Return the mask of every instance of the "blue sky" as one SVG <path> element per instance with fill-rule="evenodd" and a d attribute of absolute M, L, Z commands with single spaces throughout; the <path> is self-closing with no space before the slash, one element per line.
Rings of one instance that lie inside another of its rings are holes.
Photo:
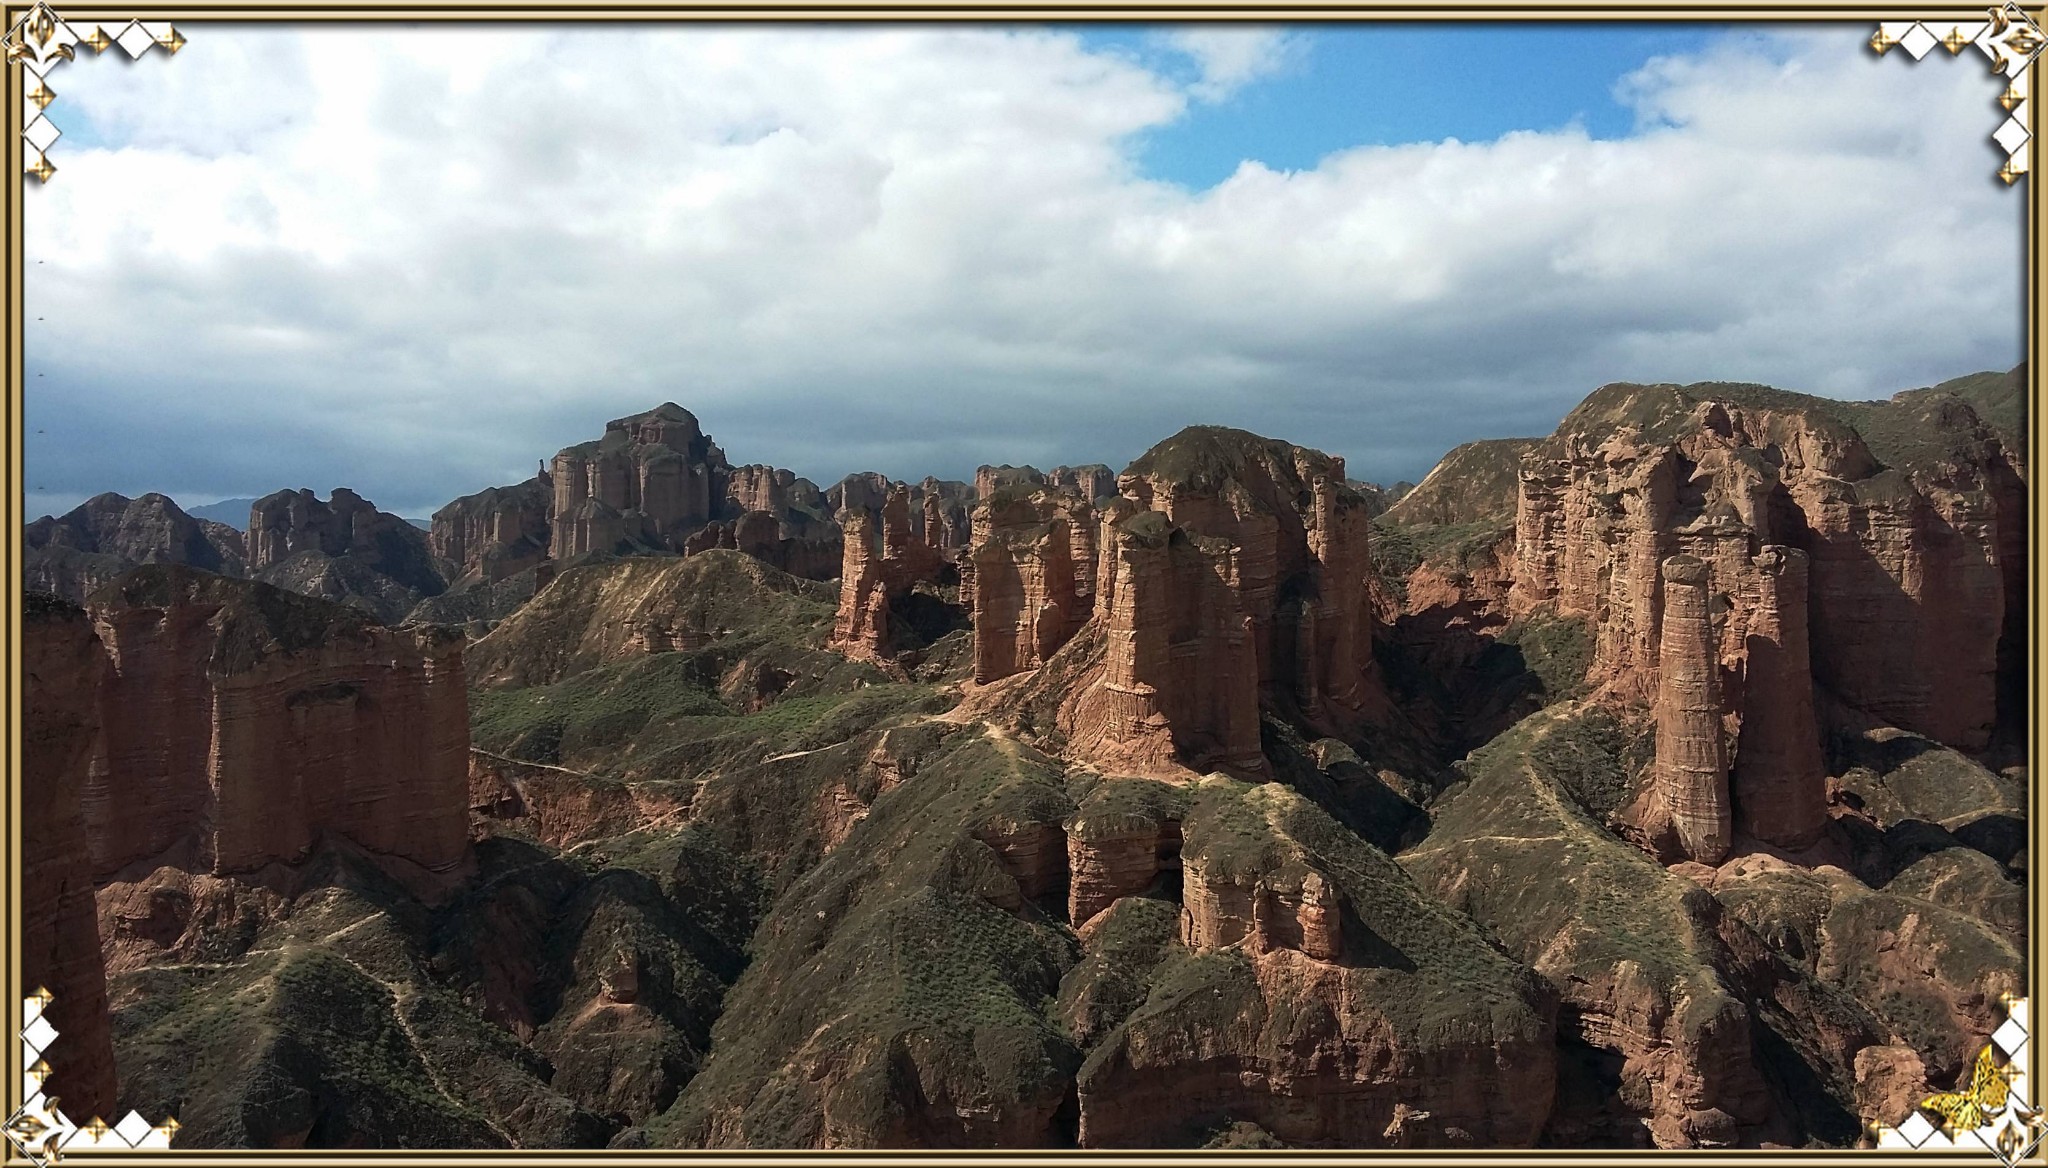
<path fill-rule="evenodd" d="M 1299 39 L 1283 66 L 1218 102 L 1195 101 L 1181 120 L 1140 134 L 1139 155 L 1146 175 L 1202 191 L 1227 178 L 1245 158 L 1278 170 L 1307 170 L 1334 151 L 1362 145 L 1491 140 L 1511 131 L 1581 127 L 1596 140 L 1625 137 L 1636 129 L 1636 114 L 1616 98 L 1617 83 L 1655 57 L 1696 52 L 1711 40 L 1742 36 L 1739 26 L 1672 23 L 1333 23 L 1289 26 Z M 1094 48 L 1121 53 L 1169 75 L 1191 78 L 1197 67 L 1142 25 L 1083 27 L 1083 39 Z"/>
<path fill-rule="evenodd" d="M 55 74 L 58 177 L 26 192 L 29 513 L 59 512 L 100 491 L 163 492 L 185 503 L 347 485 L 400 514 L 426 515 L 456 496 L 529 477 L 539 459 L 667 399 L 691 408 L 735 463 L 768 462 L 826 484 L 854 471 L 970 479 L 977 464 L 1123 464 L 1187 424 L 1234 425 L 1343 455 L 1358 478 L 1418 480 L 1447 449 L 1472 439 L 1546 433 L 1587 393 L 1607 381 L 1755 381 L 1840 397 L 1874 397 L 2020 361 L 2021 194 L 1993 179 L 1997 84 L 1978 59 L 1873 57 L 1866 26 L 1517 25 L 646 27 L 233 26 L 193 22 L 180 54 L 83 59 Z"/>

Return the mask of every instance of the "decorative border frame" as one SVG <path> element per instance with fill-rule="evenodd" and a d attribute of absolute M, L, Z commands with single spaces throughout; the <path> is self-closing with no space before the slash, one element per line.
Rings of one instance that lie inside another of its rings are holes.
<path fill-rule="evenodd" d="M 1444 0 L 1360 0 L 1349 4 L 1312 0 L 1283 7 L 1189 7 L 1209 0 L 1142 0 L 1094 9 L 1021 5 L 948 6 L 941 0 L 762 1 L 707 0 L 718 7 L 662 7 L 609 0 L 587 9 L 562 7 L 563 0 L 434 0 L 409 8 L 400 0 L 327 0 L 283 11 L 261 7 L 260 0 L 217 0 L 202 6 L 207 19 L 288 20 L 814 21 L 818 20 L 915 21 L 1278 21 L 1388 19 L 1607 21 L 1634 19 L 1851 21 L 1895 13 L 1841 0 L 1821 0 L 1821 8 L 1681 7 L 1603 0 L 1548 6 L 1541 0 L 1496 0 L 1494 7 L 1433 8 Z M 2008 1165 L 2043 1162 L 2048 1108 L 2032 1103 L 2029 999 L 2007 999 L 2007 1018 L 1973 1064 L 1972 1082 L 1960 1091 L 1929 1097 L 1897 1125 L 1877 1125 L 1879 1152 L 1942 1152 L 1981 1163 L 1986 1152 Z M 48 153 L 62 133 L 45 115 L 55 98 L 46 75 L 84 44 L 98 53 L 117 43 L 135 59 L 154 46 L 175 54 L 186 39 L 169 21 L 61 18 L 42 0 L 28 6 L 0 1 L 7 64 L 21 64 L 21 82 L 6 93 L 21 174 L 47 183 L 56 172 Z M 1954 55 L 1975 44 L 2009 82 L 1997 101 L 2008 114 L 1991 136 L 2008 157 L 1996 175 L 2010 186 L 2031 170 L 2033 69 L 2048 41 L 2036 15 L 2009 0 L 1981 21 L 1934 17 L 1879 20 L 1869 43 L 1880 57 L 1896 46 L 1917 62 L 1939 45 Z M 56 1162 L 65 1152 L 170 1152 L 176 1119 L 154 1126 L 134 1110 L 111 1128 L 98 1118 L 77 1126 L 42 1089 L 50 1073 L 42 1056 L 60 1036 L 44 1015 L 52 996 L 40 988 L 22 998 L 20 1099 L 5 1126 L 8 1147 L 36 1166 Z M 929 1152 L 893 1150 L 873 1153 L 516 1152 L 531 1165 L 690 1161 L 705 1164 L 812 1164 L 828 1161 L 1038 1164 L 1068 1160 L 1105 1166 L 1283 1159 L 1317 1165 L 1410 1158 L 1358 1150 L 1326 1154 Z M 22 316 L 22 184 L 0 183 L 8 220 L 6 319 L 5 493 L 13 538 L 0 546 L 11 613 L 20 611 Z M 20 648 L 10 615 L 0 615 L 0 634 L 12 666 L 0 676 L 0 702 L 5 702 L 8 798 L 0 859 L 10 891 L 0 941 L 9 961 L 0 980 L 19 986 L 19 894 Z M 2042 195 L 2028 190 L 2025 321 L 2031 401 L 2038 401 Z M 2048 613 L 2048 584 L 2030 572 L 2030 771 L 2048 712 L 2041 656 Z M 1433 1163 L 1571 1164 L 1651 1159 L 1598 1151 L 1504 1150 L 1430 1158 Z M 498 1163 L 499 1149 L 441 1149 L 400 1155 L 357 1153 L 343 1159 L 388 1164 Z M 1712 1158 L 1742 1164 L 1868 1162 L 1868 1152 L 1786 1154 L 1717 1152 Z M 2038 888 L 2029 887 L 2027 978 L 2031 986 L 2048 954 Z M 2039 564 L 2047 491 L 2030 478 L 2029 564 Z M 336 1153 L 244 1152 L 226 1156 L 247 1164 L 337 1160 Z M 2036 783 L 2030 794 L 2028 839 L 2048 845 L 2043 818 L 2048 798 Z M 2043 450 L 2048 424 L 2038 409 L 2029 411 L 2028 449 Z M 199 12 L 170 0 L 144 0 L 129 7 Z"/>
<path fill-rule="evenodd" d="M 42 1058 L 60 1035 L 43 1014 L 54 997 L 43 987 L 23 1000 L 24 1025 L 20 1033 L 25 1070 L 23 1087 L 25 1102 L 11 1114 L 5 1125 L 7 1140 L 35 1165 L 55 1164 L 65 1151 L 89 1149 L 103 1151 L 166 1150 L 179 1125 L 174 1117 L 154 1126 L 133 1110 L 111 1127 L 96 1116 L 81 1127 L 59 1110 L 57 1097 L 46 1095 L 43 1090 L 51 1071 Z"/>
<path fill-rule="evenodd" d="M 1995 173 L 2009 185 L 2029 171 L 2034 118 L 2031 97 L 2034 64 L 2048 41 L 2048 34 L 2024 11 L 2011 1 L 1989 10 L 1986 21 L 1923 20 L 1881 22 L 1869 43 L 1880 57 L 1896 46 L 1918 62 L 1938 45 L 1946 48 L 1952 57 L 1973 44 L 1990 59 L 1992 74 L 2008 76 L 2010 82 L 1998 101 L 2008 114 L 1990 137 L 2008 154 L 2008 161 Z"/>
<path fill-rule="evenodd" d="M 116 44 L 134 60 L 155 46 L 174 54 L 186 41 L 171 24 L 133 20 L 111 23 L 88 22 L 83 37 L 45 3 L 40 2 L 13 23 L 1 41 L 9 63 L 21 63 L 24 98 L 38 109 L 20 131 L 29 159 L 23 171 L 46 183 L 56 170 L 47 155 L 62 133 L 46 115 L 57 94 L 47 87 L 47 74 L 59 64 L 75 59 L 76 46 L 83 44 L 99 53 Z"/>

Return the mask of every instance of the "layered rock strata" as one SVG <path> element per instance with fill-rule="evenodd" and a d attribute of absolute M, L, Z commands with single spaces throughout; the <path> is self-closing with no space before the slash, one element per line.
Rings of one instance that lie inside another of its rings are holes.
<path fill-rule="evenodd" d="M 434 556 L 448 565 L 452 586 L 491 585 L 533 567 L 550 556 L 553 481 L 544 470 L 534 478 L 512 486 L 492 488 L 456 499 L 433 514 L 428 543 Z"/>
<path fill-rule="evenodd" d="M 1821 749 L 1815 713 L 1806 616 L 1809 591 L 1807 556 L 1796 549 L 1770 546 L 1755 557 L 1757 591 L 1746 637 L 1741 730 L 1730 785 L 1737 826 L 1757 840 L 1795 850 L 1816 842 L 1828 824 L 1827 770 Z"/>
<path fill-rule="evenodd" d="M 1103 464 L 1085 464 L 1073 467 L 1058 466 L 1046 475 L 1046 483 L 1055 489 L 1072 491 L 1088 502 L 1115 495 L 1118 489 L 1116 473 Z"/>
<path fill-rule="evenodd" d="M 30 594 L 20 631 L 27 696 L 23 728 L 21 937 L 22 983 L 27 990 L 48 989 L 53 996 L 43 1016 L 63 1036 L 43 1055 L 53 1074 L 44 1089 L 74 1121 L 114 1115 L 116 1084 L 105 969 L 99 935 L 87 830 L 81 806 L 99 715 L 95 699 L 106 667 L 91 623 L 82 610 L 55 598 Z"/>
<path fill-rule="evenodd" d="M 1299 797 L 1275 785 L 1253 788 L 1212 780 L 1203 782 L 1187 818 L 1187 901 L 1182 928 L 1195 944 L 1166 949 L 1152 974 L 1152 989 L 1091 1051 L 1077 1078 L 1083 1147 L 1156 1147 L 1230 1119 L 1253 1122 L 1289 1146 L 1347 1147 L 1506 1146 L 1531 1144 L 1551 1111 L 1557 1075 L 1553 1002 L 1529 971 L 1490 946 L 1468 920 L 1435 903 L 1382 854 L 1343 831 Z M 1090 927 L 1082 931 L 1091 949 L 1115 940 Z M 1431 986 L 1445 977 L 1471 988 L 1451 995 Z M 1245 891 L 1241 916 L 1219 902 Z"/>
<path fill-rule="evenodd" d="M 693 413 L 666 402 L 650 412 L 610 421 L 601 440 L 563 449 L 552 460 L 551 554 L 558 560 L 593 551 L 611 552 L 635 548 L 678 551 L 684 538 L 720 514 L 728 497 L 731 472 L 723 452 L 705 435 Z"/>
<path fill-rule="evenodd" d="M 728 496 L 732 508 L 738 512 L 763 511 L 782 517 L 792 509 L 822 515 L 827 507 L 824 493 L 810 480 L 799 477 L 792 471 L 759 464 L 749 464 L 731 469 L 728 484 Z"/>
<path fill-rule="evenodd" d="M 1072 745 L 1079 755 L 1142 774 L 1185 767 L 1263 774 L 1265 766 L 1260 739 L 1255 625 L 1238 605 L 1243 576 L 1237 549 L 1219 539 L 1190 535 L 1157 511 L 1136 511 L 1106 522 L 1102 540 L 1105 583 L 1098 605 L 1106 649 L 1095 680 L 1081 691 L 1072 719 Z"/>
<path fill-rule="evenodd" d="M 680 550 L 686 556 L 717 548 L 738 550 L 790 574 L 808 579 L 829 580 L 838 577 L 843 568 L 844 538 L 838 526 L 824 522 L 790 522 L 766 510 L 752 510 L 730 520 L 713 521 L 686 537 Z"/>
<path fill-rule="evenodd" d="M 1662 565 L 1663 595 L 1657 690 L 1654 706 L 1656 725 L 1655 775 L 1658 794 L 1685 857 L 1712 865 L 1726 857 L 1732 838 L 1732 819 L 1713 629 L 1708 610 L 1706 564 L 1690 556 L 1675 556 Z"/>
<path fill-rule="evenodd" d="M 1356 733 L 1385 702 L 1373 667 L 1367 508 L 1345 481 L 1341 459 L 1233 430 L 1196 426 L 1156 446 L 1119 477 L 1121 496 L 1101 508 L 1095 614 L 1107 647 L 1100 667 L 1065 711 L 1064 727 L 1085 758 L 1154 769 L 1176 765 L 1263 774 L 1258 713 L 1263 699 L 1323 734 Z"/>
<path fill-rule="evenodd" d="M 1077 494 L 1036 490 L 1019 497 L 1010 488 L 986 500 L 975 512 L 975 542 L 963 564 L 961 574 L 966 603 L 972 614 L 976 681 L 983 684 L 1042 665 L 1056 653 L 1092 614 L 1097 567 L 1092 507 Z"/>
<path fill-rule="evenodd" d="M 1002 488 L 1010 486 L 1031 486 L 1042 487 L 1048 485 L 1045 474 L 1030 466 L 1012 466 L 1005 464 L 998 466 L 983 465 L 977 468 L 974 486 L 975 496 L 978 500 L 987 500 Z"/>
<path fill-rule="evenodd" d="M 1717 654 L 1724 669 L 1739 676 L 1764 581 L 1751 559 L 1770 544 L 1808 554 L 1810 658 L 1815 681 L 1852 709 L 1970 750 L 1986 745 L 1998 716 L 1996 682 L 2001 640 L 2010 641 L 2005 591 L 2012 586 L 2013 531 L 2024 527 L 2024 490 L 2000 442 L 1961 398 L 1947 397 L 1938 408 L 1903 399 L 1882 403 L 1830 402 L 1757 386 L 1608 386 L 1593 394 L 1523 461 L 1518 495 L 1514 611 L 1546 609 L 1596 622 L 1592 683 L 1626 699 L 1647 700 L 1655 676 L 1657 565 L 1672 554 L 1692 554 L 1708 564 L 1711 592 L 1729 597 L 1735 609 L 1719 628 Z"/>
<path fill-rule="evenodd" d="M 441 870 L 460 862 L 466 850 L 468 718 L 459 633 L 431 627 L 392 629 L 377 626 L 359 612 L 247 581 L 233 581 L 178 567 L 140 568 L 95 597 L 91 612 L 112 670 L 98 697 L 102 728 L 82 794 L 91 868 L 102 880 L 141 860 L 160 860 L 212 873 L 245 871 L 303 856 L 322 832 L 338 832 L 370 851 Z"/>
<path fill-rule="evenodd" d="M 840 601 L 832 644 L 853 657 L 883 658 L 892 654 L 898 638 L 891 633 L 891 605 L 907 596 L 918 583 L 934 580 L 940 560 L 935 550 L 915 537 L 911 529 L 908 488 L 896 487 L 883 504 L 878 545 L 876 527 L 863 512 L 851 511 L 843 515 L 844 538 Z"/>

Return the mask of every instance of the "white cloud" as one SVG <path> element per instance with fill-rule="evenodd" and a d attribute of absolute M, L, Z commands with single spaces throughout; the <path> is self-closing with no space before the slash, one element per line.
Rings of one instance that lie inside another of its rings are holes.
<path fill-rule="evenodd" d="M 1213 102 L 1225 100 L 1249 83 L 1274 74 L 1300 61 L 1307 40 L 1303 35 L 1284 29 L 1236 24 L 1208 24 L 1176 28 L 1161 34 L 1167 46 L 1191 59 L 1199 72 L 1189 91 L 1200 100 Z"/>
<path fill-rule="evenodd" d="M 410 513 L 530 472 L 539 457 L 666 398 L 690 406 L 736 461 L 774 461 L 825 482 L 855 469 L 960 476 L 979 462 L 1123 462 L 1185 423 L 1233 423 L 1349 455 L 1355 474 L 1417 478 L 1443 449 L 1472 437 L 1545 430 L 1586 391 L 1608 380 L 1739 379 L 1865 397 L 2020 359 L 2020 196 L 1992 180 L 1996 86 L 1973 61 L 1872 59 L 1858 27 L 1738 40 L 1647 66 L 1622 87 L 1644 128 L 1624 141 L 1592 141 L 1580 130 L 1342 151 L 1310 171 L 1279 173 L 1250 162 L 1214 189 L 1193 194 L 1137 172 L 1131 137 L 1270 67 L 1271 38 L 1189 41 L 1202 76 L 1182 83 L 1063 33 L 965 28 L 235 29 L 199 24 L 176 59 L 69 69 L 55 115 L 80 110 L 115 146 L 57 150 L 58 176 L 27 202 L 30 491 L 54 502 L 112 488 L 193 499 L 346 483 Z"/>

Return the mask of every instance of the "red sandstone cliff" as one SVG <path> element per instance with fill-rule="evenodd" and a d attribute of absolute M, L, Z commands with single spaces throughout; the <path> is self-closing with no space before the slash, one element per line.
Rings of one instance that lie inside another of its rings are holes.
<path fill-rule="evenodd" d="M 218 874 L 300 858 L 323 831 L 342 834 L 370 851 L 442 870 L 462 860 L 466 849 L 468 719 L 459 634 L 431 627 L 392 629 L 377 626 L 359 612 L 248 581 L 235 581 L 174 567 L 141 568 L 95 596 L 91 611 L 112 670 L 98 698 L 103 729 L 82 795 L 92 871 L 102 880 L 138 861 L 155 860 Z"/>
<path fill-rule="evenodd" d="M 1386 705 L 1373 670 L 1368 515 L 1362 498 L 1345 484 L 1342 460 L 1234 430 L 1196 426 L 1153 448 L 1118 479 L 1123 494 L 1100 509 L 1092 551 L 1095 563 L 1092 659 L 1056 679 L 1072 689 L 1060 702 L 1060 724 L 1076 757 L 1139 774 L 1220 768 L 1251 775 L 1264 774 L 1259 711 L 1263 703 L 1323 734 L 1356 733 Z M 977 638 L 986 630 L 995 645 L 1016 641 L 1006 606 L 984 613 L 977 592 Z"/>
<path fill-rule="evenodd" d="M 116 1085 L 107 996 L 85 822 L 80 808 L 93 741 L 100 725 L 95 697 L 106 667 L 91 624 L 83 611 L 55 599 L 30 595 L 21 629 L 26 688 L 22 790 L 22 976 L 25 989 L 47 988 L 54 996 L 44 1015 L 62 1036 L 44 1055 L 53 1075 L 44 1088 L 76 1122 L 114 1114 Z"/>
<path fill-rule="evenodd" d="M 557 452 L 550 468 L 554 494 L 551 517 L 552 555 L 559 560 L 592 551 L 618 551 L 625 547 L 679 550 L 683 538 L 720 514 L 727 500 L 730 471 L 723 452 L 704 434 L 694 415 L 671 402 L 649 412 L 609 422 L 601 439 Z"/>
<path fill-rule="evenodd" d="M 1021 494 L 1008 487 L 983 502 L 975 513 L 974 542 L 961 566 L 964 599 L 973 616 L 976 682 L 985 683 L 1039 666 L 1052 657 L 1091 615 L 1096 574 L 1095 517 L 1092 506 L 1078 494 L 1034 490 Z"/>
<path fill-rule="evenodd" d="M 553 501 L 553 484 L 545 470 L 526 482 L 507 487 L 495 487 L 456 499 L 434 513 L 428 543 L 434 556 L 450 565 L 451 584 L 458 587 L 497 582 L 532 567 L 550 557 L 550 517 Z"/>
<path fill-rule="evenodd" d="M 937 581 L 941 560 L 938 550 L 917 539 L 911 528 L 909 489 L 900 485 L 891 491 L 882 507 L 878 547 L 875 526 L 861 510 L 842 513 L 844 536 L 840 603 L 831 645 L 854 657 L 883 658 L 890 656 L 902 639 L 892 627 L 891 607 L 911 594 L 917 584 Z"/>
<path fill-rule="evenodd" d="M 1808 556 L 1808 650 L 1814 679 L 1851 708 L 1966 749 L 1985 746 L 1996 722 L 1999 645 L 2006 632 L 2014 530 L 2024 527 L 2023 489 L 2002 445 L 1959 398 L 1937 408 L 1902 404 L 1829 402 L 1752 386 L 1609 386 L 1588 397 L 1523 463 L 1517 512 L 1515 612 L 1545 608 L 1594 621 L 1597 636 L 1591 680 L 1624 699 L 1647 700 L 1654 686 L 1658 636 L 1658 565 L 1676 553 L 1696 556 L 1709 567 L 1709 592 L 1732 606 L 1717 632 L 1720 668 L 1739 683 L 1754 620 L 1770 621 L 1761 598 L 1771 585 L 1752 559 L 1768 544 L 1798 549 Z M 1729 689 L 1731 708 L 1740 711 L 1741 694 Z"/>

